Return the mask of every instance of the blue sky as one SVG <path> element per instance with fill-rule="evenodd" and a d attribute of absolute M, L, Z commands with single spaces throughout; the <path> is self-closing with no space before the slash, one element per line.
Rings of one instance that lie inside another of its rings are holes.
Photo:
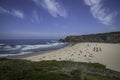
<path fill-rule="evenodd" d="M 57 38 L 64 38 L 65 36 L 72 35 L 78 35 L 94 33 L 98 33 L 114 31 L 120 31 L 120 8 L 120 0 L 0 0 L 0 39 L 38 39 Z"/>

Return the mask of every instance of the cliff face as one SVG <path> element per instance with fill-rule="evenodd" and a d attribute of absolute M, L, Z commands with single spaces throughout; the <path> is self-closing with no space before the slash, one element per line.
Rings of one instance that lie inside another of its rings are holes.
<path fill-rule="evenodd" d="M 74 36 L 68 36 L 62 41 L 67 42 L 99 42 L 112 43 L 120 43 L 120 32 L 109 32 L 111 33 L 107 33 L 93 34 L 88 35 Z"/>

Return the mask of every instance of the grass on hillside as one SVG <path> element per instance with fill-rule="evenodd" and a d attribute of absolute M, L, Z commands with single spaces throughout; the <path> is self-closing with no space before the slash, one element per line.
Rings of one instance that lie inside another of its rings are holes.
<path fill-rule="evenodd" d="M 96 63 L 84 63 L 78 62 L 62 61 L 47 61 L 35 62 L 24 60 L 15 60 L 7 59 L 0 59 L 0 80 L 120 80 L 120 76 L 119 78 L 120 73 L 118 72 L 112 71 L 108 69 L 103 65 Z"/>

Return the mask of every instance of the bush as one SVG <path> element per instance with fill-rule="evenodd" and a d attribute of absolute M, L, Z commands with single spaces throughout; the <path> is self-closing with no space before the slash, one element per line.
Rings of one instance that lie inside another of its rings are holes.
<path fill-rule="evenodd" d="M 77 80 L 84 80 L 84 76 L 83 72 L 79 69 L 80 70 L 73 70 L 71 73 L 71 74 L 73 77 L 74 78 Z"/>

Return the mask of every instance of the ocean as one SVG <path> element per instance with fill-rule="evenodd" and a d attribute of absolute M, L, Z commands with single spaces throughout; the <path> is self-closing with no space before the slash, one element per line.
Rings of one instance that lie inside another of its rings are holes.
<path fill-rule="evenodd" d="M 16 56 L 28 54 L 32 54 L 40 52 L 55 50 L 66 47 L 67 46 L 69 45 L 67 43 L 59 42 L 58 40 L 52 39 L 15 39 L 17 40 L 13 39 L 15 40 L 0 40 L 0 57 L 3 57 Z"/>

